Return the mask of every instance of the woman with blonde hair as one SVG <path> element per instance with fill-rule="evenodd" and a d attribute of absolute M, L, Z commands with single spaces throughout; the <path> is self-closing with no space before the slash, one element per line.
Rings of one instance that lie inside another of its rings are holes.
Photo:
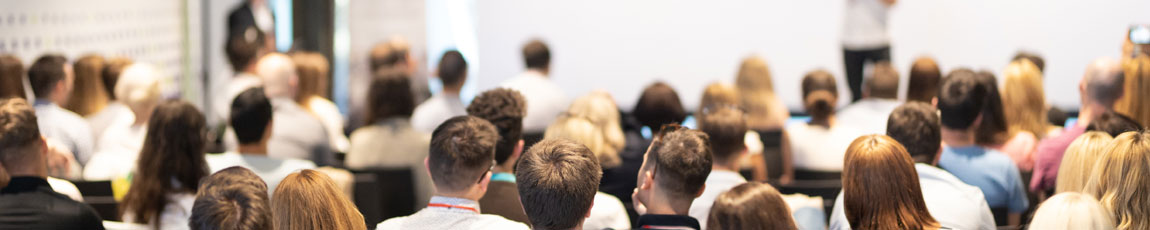
<path fill-rule="evenodd" d="M 852 229 L 940 229 L 940 225 L 929 213 L 924 200 L 913 160 L 905 148 L 895 140 L 885 135 L 865 135 L 854 140 L 846 152 L 842 181 L 844 212 Z"/>
<path fill-rule="evenodd" d="M 753 130 L 775 130 L 782 129 L 787 119 L 789 119 L 789 111 L 786 107 L 778 98 L 773 88 L 772 77 L 765 60 L 758 56 L 751 56 L 744 59 L 741 64 L 736 78 L 736 83 L 740 104 L 747 113 L 747 119 L 749 128 Z"/>
<path fill-rule="evenodd" d="M 296 66 L 298 80 L 298 89 L 295 101 L 321 121 L 327 130 L 333 149 L 339 152 L 347 152 L 350 144 L 348 138 L 344 133 L 344 119 L 337 106 L 328 99 L 330 80 L 329 74 L 330 66 L 327 59 L 321 54 L 314 52 L 295 52 L 291 56 Z"/>
<path fill-rule="evenodd" d="M 1127 132 L 1116 137 L 1105 150 L 1094 167 L 1091 178 L 1085 187 L 1084 192 L 1098 198 L 1103 208 L 1113 214 L 1113 219 L 1118 229 L 1150 229 L 1150 195 L 1150 183 L 1145 182 L 1150 179 L 1150 132 L 1143 131 L 1141 132 Z"/>
<path fill-rule="evenodd" d="M 1091 178 L 1091 174 L 1097 161 L 1105 152 L 1103 152 L 1114 139 L 1108 134 L 1103 132 L 1091 131 L 1080 136 L 1069 145 L 1061 159 L 1056 177 L 1055 194 L 1066 192 L 1082 192 L 1087 182 Z M 1041 171 L 1036 171 L 1035 177 L 1040 177 Z"/>
<path fill-rule="evenodd" d="M 1047 134 L 1052 127 L 1046 121 L 1046 105 L 1041 76 L 1042 72 L 1031 62 L 1025 59 L 1021 59 L 1010 63 L 1004 73 L 1005 82 L 1001 88 L 1002 102 L 1005 109 L 1003 114 L 1007 125 L 1007 140 L 999 146 L 991 146 L 1012 157 L 1021 172 L 1032 172 L 1034 161 L 1034 154 L 1036 150 L 1038 140 Z"/>
<path fill-rule="evenodd" d="M 271 205 L 274 226 L 278 229 L 285 230 L 340 229 L 362 230 L 367 228 L 364 218 L 355 205 L 328 176 L 321 172 L 308 169 L 288 175 L 282 180 L 273 193 Z"/>
<path fill-rule="evenodd" d="M 1150 125 L 1150 56 L 1145 55 L 1141 55 L 1129 61 L 1124 66 L 1125 79 L 1124 82 L 1124 94 L 1115 104 L 1115 110 L 1120 113 L 1128 116 L 1137 121 L 1145 127 Z"/>
<path fill-rule="evenodd" d="M 109 101 L 109 97 L 104 90 L 102 75 L 103 69 L 105 65 L 105 60 L 102 56 L 96 55 L 87 55 L 76 60 L 73 65 L 74 73 L 74 85 L 72 93 L 64 107 L 82 116 L 87 117 L 92 115 L 104 109 L 107 105 Z"/>
<path fill-rule="evenodd" d="M 769 230 L 792 230 L 797 228 L 787 204 L 780 193 L 770 185 L 757 182 L 749 182 L 737 186 L 719 196 L 712 206 L 706 225 L 707 229 L 718 230 L 756 229 Z"/>
<path fill-rule="evenodd" d="M 117 83 L 115 90 L 116 97 L 131 110 L 133 120 L 129 122 L 122 122 L 109 125 L 104 132 L 100 135 L 96 153 L 84 168 L 84 178 L 88 180 L 108 180 L 118 176 L 126 176 L 132 167 L 125 167 L 125 164 L 135 164 L 139 152 L 144 142 L 148 128 L 148 122 L 154 110 L 162 100 L 161 89 L 161 71 L 150 64 L 136 63 L 125 69 Z"/>
<path fill-rule="evenodd" d="M 1101 207 L 1094 197 L 1076 192 L 1068 192 L 1064 193 L 1060 193 L 1048 199 L 1038 207 L 1030 224 L 1028 229 L 1057 230 L 1107 230 L 1115 228 L 1114 224 L 1109 213 Z"/>

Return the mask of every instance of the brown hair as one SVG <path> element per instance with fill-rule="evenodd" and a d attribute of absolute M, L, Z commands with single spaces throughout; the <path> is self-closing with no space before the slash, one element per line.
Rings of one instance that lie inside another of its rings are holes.
<path fill-rule="evenodd" d="M 267 187 L 266 183 L 257 175 L 249 169 L 238 166 L 234 166 L 219 171 L 205 178 L 200 184 L 189 220 L 189 227 L 193 230 L 267 230 L 274 229 L 269 202 Z"/>
<path fill-rule="evenodd" d="M 255 65 L 265 51 L 266 44 L 266 35 L 257 28 L 253 26 L 243 29 L 243 32 L 230 34 L 225 45 L 225 53 L 229 62 L 236 73 L 242 72 L 251 65 Z"/>
<path fill-rule="evenodd" d="M 778 190 L 767 184 L 756 182 L 747 182 L 733 188 L 717 197 L 712 205 L 706 225 L 708 229 L 721 230 L 755 229 L 770 230 L 792 230 L 797 229 L 788 207 Z"/>
<path fill-rule="evenodd" d="M 200 180 L 208 175 L 208 167 L 204 155 L 205 138 L 206 129 L 204 117 L 192 104 L 181 101 L 168 101 L 156 107 L 153 116 L 148 122 L 147 134 L 137 164 L 131 187 L 121 204 L 121 215 L 130 211 L 134 216 L 134 220 L 139 223 L 150 224 L 157 228 L 161 225 L 159 217 L 165 206 L 172 202 L 166 196 L 175 193 L 192 193 L 198 190 Z"/>
<path fill-rule="evenodd" d="M 41 134 L 38 127 L 37 120 L 34 109 L 24 99 L 18 98 L 12 98 L 10 99 L 0 99 L 0 162 L 4 163 L 10 167 L 22 164 L 24 159 L 30 155 L 29 151 L 19 151 L 33 146 L 37 141 L 41 140 Z"/>
<path fill-rule="evenodd" d="M 29 83 L 34 94 L 38 98 L 48 97 L 54 89 L 56 83 L 66 80 L 66 74 L 65 65 L 67 65 L 67 58 L 61 55 L 53 54 L 50 54 L 39 57 L 30 67 L 27 73 Z"/>
<path fill-rule="evenodd" d="M 720 107 L 740 107 L 739 95 L 735 88 L 729 85 L 717 82 L 710 84 L 705 88 L 697 110 L 696 110 L 695 114 L 698 118 L 705 114 L 708 109 L 716 109 Z"/>
<path fill-rule="evenodd" d="M 701 131 L 685 129 L 677 125 L 667 125 L 660 132 L 658 136 L 654 138 L 646 155 L 646 160 L 640 173 L 647 171 L 653 171 L 654 177 L 661 187 L 669 189 L 668 193 L 683 199 L 693 199 L 698 192 L 702 189 L 712 169 L 713 154 L 711 150 L 709 137 Z"/>
<path fill-rule="evenodd" d="M 866 82 L 868 97 L 888 99 L 897 99 L 899 83 L 899 76 L 897 71 L 890 62 L 883 61 L 875 64 L 873 70 L 873 74 Z"/>
<path fill-rule="evenodd" d="M 495 159 L 499 165 L 506 162 L 511 156 L 518 143 L 522 138 L 522 132 L 523 126 L 522 121 L 526 114 L 526 99 L 516 90 L 504 88 L 498 88 L 486 91 L 475 97 L 467 108 L 468 115 L 475 116 L 486 120 L 492 123 L 499 131 L 500 139 L 496 147 Z"/>
<path fill-rule="evenodd" d="M 921 102 L 908 102 L 896 108 L 890 115 L 887 122 L 886 131 L 887 135 L 901 144 L 906 148 L 909 154 L 915 162 L 922 163 L 931 164 L 936 157 L 941 146 L 941 130 L 940 119 L 936 109 L 929 104 Z"/>
<path fill-rule="evenodd" d="M 808 73 L 803 79 L 801 83 L 802 97 L 804 102 L 804 106 L 813 119 L 827 119 L 835 113 L 835 104 L 837 100 L 838 93 L 836 80 L 830 73 L 824 70 L 816 70 Z"/>
<path fill-rule="evenodd" d="M 0 55 L 0 99 L 12 97 L 25 98 L 24 84 L 23 82 L 25 71 L 20 60 L 14 56 L 8 55 Z"/>
<path fill-rule="evenodd" d="M 760 129 L 782 127 L 789 116 L 789 112 L 778 98 L 774 91 L 772 77 L 768 66 L 765 60 L 758 56 L 750 56 L 743 59 L 736 77 L 735 81 L 738 93 L 738 102 L 741 107 L 746 110 L 748 118 L 749 126 Z"/>
<path fill-rule="evenodd" d="M 534 145 L 525 153 L 517 164 L 516 176 L 519 194 L 525 213 L 535 229 L 571 229 L 581 224 L 590 209 L 599 186 L 602 172 L 597 159 L 587 147 L 568 140 L 560 139 L 546 139 Z"/>
<path fill-rule="evenodd" d="M 548 69 L 550 66 L 551 53 L 547 45 L 543 41 L 535 39 L 529 42 L 523 46 L 522 53 L 527 69 Z"/>
<path fill-rule="evenodd" d="M 1150 228 L 1150 196 L 1150 183 L 1145 183 L 1150 177 L 1150 132 L 1128 132 L 1116 137 L 1103 152 L 1095 166 L 1091 178 L 1085 187 L 1084 191 L 1099 199 L 1102 206 L 1112 213 L 1118 229 L 1146 229 Z"/>
<path fill-rule="evenodd" d="M 467 74 L 468 64 L 463 55 L 458 50 L 449 50 L 443 54 L 438 64 L 437 74 L 444 87 L 449 87 L 463 84 Z"/>
<path fill-rule="evenodd" d="M 134 63 L 131 59 L 119 57 L 120 58 L 111 58 L 106 60 L 103 70 L 101 71 L 101 75 L 105 92 L 108 96 L 110 101 L 119 99 L 115 95 L 115 87 L 118 82 L 120 74 L 129 66 Z"/>
<path fill-rule="evenodd" d="M 329 77 L 330 65 L 327 60 L 322 54 L 315 52 L 298 52 L 290 54 L 296 66 L 296 71 L 298 79 L 298 89 L 295 100 L 303 106 L 308 106 L 307 100 L 313 97 L 319 97 L 324 98 L 328 97 L 328 88 L 330 84 L 330 75 Z"/>
<path fill-rule="evenodd" d="M 89 55 L 80 58 L 75 61 L 73 65 L 75 79 L 73 91 L 64 107 L 82 116 L 86 116 L 102 110 L 107 105 L 109 98 L 104 88 L 102 76 L 105 60 L 102 56 L 96 55 Z"/>
<path fill-rule="evenodd" d="M 1142 55 L 1126 63 L 1124 70 L 1125 76 L 1124 88 L 1125 86 L 1124 94 L 1115 105 L 1115 110 L 1132 118 L 1144 126 L 1150 126 L 1150 56 Z"/>
<path fill-rule="evenodd" d="M 406 40 L 401 37 L 395 37 L 385 42 L 379 43 L 372 48 L 369 55 L 369 60 L 370 70 L 374 72 L 382 69 L 391 68 L 395 68 L 398 64 L 407 62 L 409 57 L 410 46 Z"/>
<path fill-rule="evenodd" d="M 499 138 L 498 133 L 493 125 L 487 121 L 473 116 L 457 116 L 444 122 L 435 129 L 432 135 L 427 163 L 433 181 L 437 191 L 460 191 L 478 183 L 493 165 L 495 145 Z"/>
<path fill-rule="evenodd" d="M 934 59 L 929 57 L 919 57 L 913 64 L 909 74 L 907 97 L 907 101 L 917 101 L 931 104 L 931 100 L 937 96 L 939 87 L 941 83 L 942 75 L 938 65 Z"/>
<path fill-rule="evenodd" d="M 845 216 L 853 229 L 923 229 L 940 227 L 927 209 L 922 193 L 914 163 L 904 147 L 895 140 L 883 135 L 865 135 L 854 140 L 846 152 L 842 179 Z"/>
<path fill-rule="evenodd" d="M 744 138 L 748 130 L 746 121 L 742 112 L 732 108 L 719 108 L 712 110 L 700 117 L 698 124 L 699 129 L 708 135 L 710 139 L 710 146 L 713 152 L 715 162 L 724 163 L 728 163 L 741 153 L 746 147 Z"/>
<path fill-rule="evenodd" d="M 668 85 L 662 82 L 655 82 L 645 88 L 635 105 L 632 111 L 632 115 L 644 126 L 649 127 L 654 130 L 666 124 L 679 124 L 686 118 L 687 114 L 676 91 Z"/>
<path fill-rule="evenodd" d="M 285 177 L 275 189 L 271 204 L 274 222 L 278 230 L 334 229 L 366 229 L 364 218 L 355 205 L 336 185 L 330 177 L 318 171 L 307 169 L 298 172 L 292 173 Z"/>
<path fill-rule="evenodd" d="M 384 68 L 376 72 L 368 91 L 368 108 L 367 124 L 372 124 L 393 117 L 409 118 L 412 114 L 415 107 L 414 95 L 411 89 L 409 75 L 402 71 L 396 68 Z"/>

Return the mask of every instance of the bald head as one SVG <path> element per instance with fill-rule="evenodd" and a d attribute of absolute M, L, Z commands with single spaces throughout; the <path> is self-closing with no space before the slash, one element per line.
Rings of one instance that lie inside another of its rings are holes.
<path fill-rule="evenodd" d="M 257 65 L 257 74 L 264 80 L 265 93 L 269 98 L 286 97 L 294 97 L 296 90 L 297 80 L 297 75 L 294 64 L 290 57 L 281 53 L 273 53 L 264 56 L 260 59 Z"/>
<path fill-rule="evenodd" d="M 1088 66 L 1081 83 L 1082 99 L 1083 103 L 1096 103 L 1107 108 L 1112 108 L 1114 104 L 1123 94 L 1124 75 L 1121 65 L 1116 60 L 1109 58 L 1099 58 L 1094 61 Z"/>

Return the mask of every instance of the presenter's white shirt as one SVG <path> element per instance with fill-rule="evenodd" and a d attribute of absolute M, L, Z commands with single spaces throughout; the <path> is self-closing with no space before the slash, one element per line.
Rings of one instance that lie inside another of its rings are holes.
<path fill-rule="evenodd" d="M 734 187 L 747 182 L 746 179 L 736 172 L 719 170 L 713 170 L 709 175 L 705 183 L 705 187 L 703 193 L 695 199 L 690 208 L 688 214 L 697 220 L 703 225 L 707 223 L 709 214 L 714 202 L 718 196 Z M 705 225 L 702 229 L 707 229 Z"/>
<path fill-rule="evenodd" d="M 433 96 L 415 108 L 411 117 L 411 121 L 414 128 L 418 131 L 429 134 L 433 132 L 435 128 L 445 121 L 453 117 L 458 116 L 467 115 L 462 101 L 457 94 L 440 93 Z"/>
<path fill-rule="evenodd" d="M 835 125 L 829 128 L 817 125 L 811 125 L 807 123 L 796 123 L 787 127 L 786 132 L 789 138 L 789 142 L 792 153 L 793 165 L 797 169 L 826 172 L 841 172 L 844 162 L 845 153 L 851 142 L 859 136 L 859 132 L 853 129 L 843 125 Z"/>
<path fill-rule="evenodd" d="M 928 210 L 933 218 L 939 222 L 941 226 L 953 229 L 992 230 L 997 228 L 992 213 L 979 188 L 964 183 L 956 177 L 940 168 L 916 162 L 915 167 L 918 174 L 923 197 Z M 841 191 L 836 199 L 830 220 L 830 229 L 835 230 L 851 229 L 844 212 L 843 195 Z"/>
<path fill-rule="evenodd" d="M 234 166 L 240 166 L 249 169 L 261 178 L 267 184 L 269 195 L 273 194 L 279 182 L 288 175 L 294 172 L 305 169 L 315 169 L 316 165 L 312 162 L 306 160 L 286 158 L 282 159 L 269 157 L 265 155 L 253 154 L 243 154 L 232 152 L 228 152 L 220 154 L 207 154 L 206 159 L 212 173 Z"/>
<path fill-rule="evenodd" d="M 565 112 L 570 102 L 564 91 L 547 76 L 540 72 L 532 70 L 529 70 L 501 84 L 501 86 L 519 91 L 525 97 L 527 104 L 527 112 L 526 116 L 523 120 L 524 132 L 542 132 L 561 114 Z"/>
<path fill-rule="evenodd" d="M 861 50 L 881 48 L 889 45 L 890 39 L 887 31 L 889 6 L 888 6 L 880 0 L 847 0 L 846 4 L 843 27 L 842 41 L 844 49 L 853 50 Z"/>

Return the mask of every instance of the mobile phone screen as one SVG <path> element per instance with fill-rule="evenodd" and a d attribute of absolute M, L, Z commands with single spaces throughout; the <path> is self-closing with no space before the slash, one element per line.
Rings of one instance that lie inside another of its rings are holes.
<path fill-rule="evenodd" d="M 1140 25 L 1136 26 L 1131 26 L 1130 33 L 1129 37 L 1133 44 L 1150 44 L 1150 26 L 1146 25 Z"/>

